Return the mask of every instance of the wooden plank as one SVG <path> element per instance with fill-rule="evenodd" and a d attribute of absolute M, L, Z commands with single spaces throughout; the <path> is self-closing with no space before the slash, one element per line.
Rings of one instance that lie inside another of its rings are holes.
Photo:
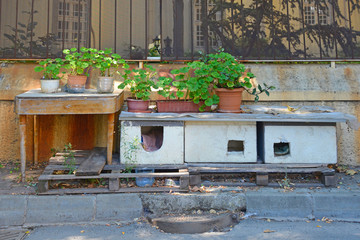
<path fill-rule="evenodd" d="M 34 145 L 33 143 L 34 151 L 34 163 L 35 165 L 38 164 L 39 152 L 39 134 L 38 136 L 39 130 L 39 117 L 35 115 L 34 116 Z"/>
<path fill-rule="evenodd" d="M 223 163 L 187 163 L 186 166 L 189 167 L 204 167 L 225 168 L 252 168 L 256 167 L 277 168 L 310 168 L 327 167 L 327 164 L 302 164 L 304 163 L 298 164 L 256 164 L 258 163 L 250 164 L 246 164 L 240 163 L 236 164 L 232 163 L 233 164 Z"/>
<path fill-rule="evenodd" d="M 90 153 L 92 151 L 88 150 L 72 150 L 72 153 L 73 151 L 75 157 L 87 157 Z M 63 156 L 67 154 L 68 153 L 63 152 L 59 152 L 54 155 L 56 156 Z"/>
<path fill-rule="evenodd" d="M 54 156 L 56 157 L 51 157 L 49 160 L 49 164 L 54 165 L 60 165 L 64 164 L 65 158 L 64 156 Z M 73 164 L 78 165 L 79 165 L 84 162 L 87 158 L 85 157 L 75 157 L 75 163 Z"/>
<path fill-rule="evenodd" d="M 77 169 L 75 175 L 78 176 L 88 176 L 99 175 L 104 167 L 106 162 L 105 157 L 102 155 L 93 151 L 90 155 L 85 161 L 83 161 Z"/>
<path fill-rule="evenodd" d="M 41 195 L 55 195 L 74 194 L 85 194 L 83 193 L 89 194 L 110 193 L 147 193 L 168 192 L 188 192 L 188 190 L 184 190 L 177 187 L 152 187 L 144 188 L 136 187 L 132 187 L 130 188 L 120 188 L 119 190 L 115 191 L 110 191 L 109 189 L 103 188 L 87 188 L 65 189 L 51 189 L 46 192 L 40 193 L 38 194 Z"/>
<path fill-rule="evenodd" d="M 332 169 L 320 167 L 316 168 L 268 168 L 264 167 L 244 168 L 219 168 L 203 167 L 201 167 L 196 168 L 189 168 L 190 175 L 193 171 L 203 174 L 221 174 L 242 173 L 255 173 L 259 172 L 276 173 L 280 172 L 285 173 L 311 173 L 316 172 L 329 173 L 335 171 Z"/>
<path fill-rule="evenodd" d="M 107 164 L 111 165 L 112 163 L 112 156 L 113 148 L 114 124 L 114 118 L 115 114 L 113 113 L 108 115 L 108 123 L 107 140 Z"/>
<path fill-rule="evenodd" d="M 26 126 L 26 116 L 24 115 L 20 115 L 19 118 L 20 139 L 20 148 L 21 166 L 21 181 L 24 182 L 25 182 L 26 174 L 26 170 L 25 172 L 26 166 Z"/>
<path fill-rule="evenodd" d="M 16 97 L 16 110 L 18 114 L 31 115 L 41 115 L 62 114 L 66 115 L 71 114 L 107 114 L 114 113 L 120 110 L 118 103 L 116 103 L 120 101 L 120 95 L 113 97 L 103 97 L 99 96 L 95 97 L 61 97 L 57 98 L 53 97 L 49 98 L 41 97 L 28 98 Z"/>
<path fill-rule="evenodd" d="M 159 170 L 174 170 L 187 169 L 187 166 L 183 164 L 178 165 L 176 164 L 138 164 L 137 163 L 136 168 L 151 168 Z M 105 170 L 110 170 L 125 169 L 126 165 L 124 164 L 120 164 L 116 165 L 106 165 L 104 169 Z"/>
<path fill-rule="evenodd" d="M 106 173 L 95 176 L 85 176 L 65 175 L 41 175 L 38 180 L 68 180 L 87 179 L 110 178 L 125 178 L 146 177 L 176 177 L 189 176 L 189 173 Z"/>

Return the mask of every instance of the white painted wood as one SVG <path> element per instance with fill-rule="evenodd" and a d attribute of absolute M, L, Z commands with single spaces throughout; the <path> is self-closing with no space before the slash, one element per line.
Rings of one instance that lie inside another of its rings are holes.
<path fill-rule="evenodd" d="M 213 122 L 205 121 L 201 122 L 191 121 L 187 121 L 185 124 L 185 162 L 192 163 L 196 162 L 201 163 L 201 162 L 224 163 L 230 162 L 234 163 L 253 162 L 257 162 L 256 137 L 256 122 Z M 235 140 L 244 141 L 244 151 L 240 152 L 228 152 L 228 140 Z"/>
<path fill-rule="evenodd" d="M 337 160 L 336 130 L 336 126 L 265 126 L 265 159 L 265 163 L 307 163 L 330 164 L 335 164 Z M 274 151 L 274 143 L 278 143 L 281 142 L 288 142 L 290 147 L 290 154 L 281 156 L 275 156 Z"/>
<path fill-rule="evenodd" d="M 132 155 L 135 165 L 142 164 L 184 164 L 184 126 L 163 126 L 163 143 L 160 149 L 150 152 L 145 151 L 141 145 L 137 145 L 137 149 Z M 127 157 L 129 150 L 129 144 L 134 144 L 136 139 L 141 142 L 141 126 L 126 126 L 123 121 L 121 124 L 121 132 L 120 155 L 120 164 L 126 164 L 126 161 L 131 161 Z"/>

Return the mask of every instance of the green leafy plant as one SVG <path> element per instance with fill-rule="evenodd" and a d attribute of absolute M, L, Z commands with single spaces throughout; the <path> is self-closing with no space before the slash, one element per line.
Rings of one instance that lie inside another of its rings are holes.
<path fill-rule="evenodd" d="M 150 65 L 146 65 L 145 64 L 144 69 L 134 69 L 132 70 L 126 69 L 124 75 L 123 73 L 124 82 L 119 85 L 119 89 L 123 89 L 128 86 L 132 95 L 132 97 L 136 99 L 147 100 L 151 97 L 150 96 L 152 89 L 153 88 L 157 89 L 158 88 L 153 79 L 154 79 L 157 74 L 156 70 L 151 66 Z"/>
<path fill-rule="evenodd" d="M 98 51 L 95 49 L 88 48 L 82 47 L 79 52 L 77 48 L 65 49 L 64 48 L 63 52 L 65 56 L 64 68 L 70 70 L 69 74 L 72 75 L 84 75 L 88 76 L 89 71 L 92 65 L 93 65 L 94 59 L 95 58 L 94 53 Z"/>
<path fill-rule="evenodd" d="M 212 91 L 212 84 L 211 79 L 203 76 L 200 76 L 197 69 L 194 70 L 194 63 L 189 63 L 188 66 L 179 69 L 175 69 L 170 72 L 175 75 L 175 81 L 171 78 L 167 77 L 160 77 L 159 79 L 158 86 L 162 89 L 157 92 L 166 98 L 171 99 L 176 99 L 190 100 L 197 104 L 204 102 L 200 107 L 199 111 L 204 111 L 206 106 L 210 106 L 219 102 L 219 98 Z"/>
<path fill-rule="evenodd" d="M 125 168 L 124 172 L 129 173 L 133 172 L 132 171 L 136 166 L 136 159 L 137 153 L 140 148 L 141 145 L 139 139 L 136 137 L 135 137 L 131 140 L 133 141 L 122 141 L 121 145 L 122 157 L 124 158 L 124 162 Z M 122 138 L 123 140 L 127 139 L 127 134 L 124 133 L 124 131 L 122 131 Z"/>
<path fill-rule="evenodd" d="M 262 87 L 259 83 L 256 89 L 251 81 L 251 79 L 255 77 L 253 73 L 247 72 L 245 66 L 237 61 L 230 53 L 226 53 L 222 48 L 219 51 L 213 54 L 204 55 L 199 59 L 202 61 L 190 63 L 189 66 L 195 70 L 195 77 L 199 81 L 205 81 L 210 85 L 212 84 L 214 88 L 227 88 L 225 89 L 243 88 L 250 94 L 255 96 L 255 102 L 259 101 L 259 94 L 264 93 L 269 96 L 269 90 L 275 89 L 275 87 L 264 84 Z"/>
<path fill-rule="evenodd" d="M 73 150 L 72 149 L 72 144 L 70 143 L 66 144 L 65 143 L 64 150 L 65 153 L 64 158 L 64 162 L 63 164 L 66 169 L 69 170 L 68 174 L 73 174 L 75 172 L 76 168 L 75 164 L 76 162 Z"/>
<path fill-rule="evenodd" d="M 41 66 L 36 66 L 34 69 L 35 72 L 43 72 L 43 76 L 42 79 L 60 79 L 59 74 L 60 74 L 60 70 L 64 62 L 62 59 L 58 58 L 54 59 L 47 59 L 39 62 L 39 65 Z"/>
<path fill-rule="evenodd" d="M 113 53 L 111 48 L 107 48 L 104 50 L 91 49 L 90 51 L 92 55 L 93 62 L 93 66 L 98 69 L 100 70 L 100 75 L 105 77 L 111 77 L 116 73 L 118 73 L 117 69 L 121 64 L 125 68 L 129 68 L 129 67 L 121 57 L 119 54 Z"/>
<path fill-rule="evenodd" d="M 148 56 L 151 57 L 159 57 L 160 55 L 159 49 L 155 46 L 154 46 L 150 48 L 149 47 Z"/>

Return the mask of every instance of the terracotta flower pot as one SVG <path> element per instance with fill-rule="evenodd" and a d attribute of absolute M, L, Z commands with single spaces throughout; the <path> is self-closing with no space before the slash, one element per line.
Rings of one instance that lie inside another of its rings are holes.
<path fill-rule="evenodd" d="M 158 112 L 171 112 L 176 113 L 195 112 L 199 112 L 200 105 L 201 107 L 203 103 L 195 104 L 194 102 L 190 101 L 169 100 L 164 100 L 164 101 L 161 100 L 156 102 Z M 209 106 L 205 107 L 205 111 L 210 111 L 211 109 L 211 107 L 207 107 Z"/>
<path fill-rule="evenodd" d="M 219 96 L 218 112 L 227 113 L 238 113 L 242 112 L 240 108 L 242 100 L 242 93 L 244 90 L 244 88 L 227 89 L 225 88 L 216 88 L 215 91 L 216 95 Z"/>
<path fill-rule="evenodd" d="M 87 78 L 87 76 L 83 75 L 69 75 L 68 77 L 68 81 L 67 83 L 68 87 L 68 91 L 72 93 L 81 93 L 85 91 L 85 86 Z"/>
<path fill-rule="evenodd" d="M 128 111 L 131 112 L 141 112 L 145 113 L 147 112 L 151 112 L 151 110 L 149 110 L 149 106 L 150 100 L 145 100 L 147 101 L 134 99 L 132 98 L 128 98 L 127 101 Z"/>

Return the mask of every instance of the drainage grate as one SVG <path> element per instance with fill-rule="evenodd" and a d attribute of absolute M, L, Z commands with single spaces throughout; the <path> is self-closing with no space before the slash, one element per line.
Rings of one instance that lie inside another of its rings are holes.
<path fill-rule="evenodd" d="M 27 236 L 26 232 L 17 230 L 9 231 L 11 230 L 3 230 L 1 231 L 0 232 L 0 240 L 21 240 L 25 239 L 26 234 Z"/>

